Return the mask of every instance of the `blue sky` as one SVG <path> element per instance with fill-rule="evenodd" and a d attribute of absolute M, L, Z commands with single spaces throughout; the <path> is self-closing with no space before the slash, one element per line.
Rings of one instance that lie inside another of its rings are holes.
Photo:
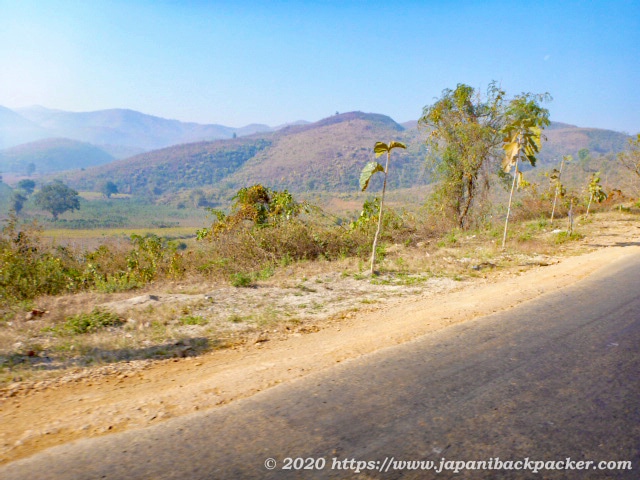
<path fill-rule="evenodd" d="M 636 0 L 583 1 L 391 1 L 220 1 L 116 0 L 59 1 L 0 0 L 0 105 L 12 108 L 33 105 L 76 111 L 128 108 L 167 118 L 237 127 L 252 123 L 280 124 L 303 119 L 312 122 L 339 112 L 358 110 L 386 114 L 400 122 L 419 118 L 423 107 L 433 102 L 444 90 L 462 82 L 483 90 L 494 79 L 510 94 L 550 92 L 554 99 L 548 105 L 553 120 L 632 133 L 640 132 L 640 2 Z"/>

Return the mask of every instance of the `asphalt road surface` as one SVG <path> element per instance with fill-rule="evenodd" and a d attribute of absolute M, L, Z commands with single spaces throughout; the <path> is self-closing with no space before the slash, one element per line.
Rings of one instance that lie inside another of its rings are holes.
<path fill-rule="evenodd" d="M 456 325 L 400 346 L 386 349 L 214 410 L 171 420 L 152 428 L 81 441 L 57 447 L 0 468 L 1 479 L 233 479 L 256 478 L 595 478 L 640 479 L 640 255 L 614 264 L 583 281 L 513 309 Z M 559 461 L 564 470 L 541 469 L 534 474 L 536 461 Z M 434 461 L 433 470 L 420 470 L 397 461 Z M 600 461 L 631 462 L 621 468 L 598 470 Z M 456 475 L 454 462 L 486 461 L 487 465 L 467 464 Z"/>

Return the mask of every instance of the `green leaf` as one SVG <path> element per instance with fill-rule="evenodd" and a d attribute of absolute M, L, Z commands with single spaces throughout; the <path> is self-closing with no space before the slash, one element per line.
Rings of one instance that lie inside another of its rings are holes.
<path fill-rule="evenodd" d="M 377 142 L 374 147 L 374 150 L 376 158 L 382 155 L 382 154 L 390 152 L 394 148 L 401 148 L 406 149 L 406 145 L 400 142 L 393 141 L 388 145 L 382 142 Z"/>
<path fill-rule="evenodd" d="M 400 142 L 394 141 L 392 141 L 389 145 L 389 150 L 391 150 L 394 148 L 401 148 L 406 149 L 406 145 Z"/>
<path fill-rule="evenodd" d="M 381 142 L 376 142 L 375 147 L 374 145 L 374 150 L 376 158 L 385 153 L 389 152 L 390 148 L 385 143 Z"/>
<path fill-rule="evenodd" d="M 361 173 L 360 178 L 360 185 L 361 191 L 365 191 L 367 188 L 370 180 L 373 175 L 377 172 L 384 172 L 384 168 L 377 162 L 371 161 L 364 167 Z"/>

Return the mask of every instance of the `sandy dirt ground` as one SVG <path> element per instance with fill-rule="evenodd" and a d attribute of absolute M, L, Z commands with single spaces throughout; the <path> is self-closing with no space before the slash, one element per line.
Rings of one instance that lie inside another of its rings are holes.
<path fill-rule="evenodd" d="M 43 449 L 78 439 L 149 426 L 170 418 L 217 407 L 285 382 L 290 382 L 375 351 L 410 341 L 453 324 L 506 309 L 575 283 L 611 262 L 625 256 L 640 254 L 640 225 L 636 219 L 607 225 L 583 240 L 585 254 L 560 258 L 552 265 L 532 267 L 525 271 L 462 282 L 452 289 L 429 292 L 411 297 L 391 298 L 368 309 L 342 318 L 326 320 L 317 327 L 282 338 L 259 341 L 234 349 L 221 350 L 194 357 L 154 362 L 133 362 L 116 367 L 105 367 L 92 373 L 81 372 L 54 387 L 25 390 L 18 387 L 8 390 L 0 402 L 0 464 L 28 456 Z"/>

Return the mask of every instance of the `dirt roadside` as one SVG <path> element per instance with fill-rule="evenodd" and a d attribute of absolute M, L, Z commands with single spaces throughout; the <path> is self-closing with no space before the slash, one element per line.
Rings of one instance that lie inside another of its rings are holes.
<path fill-rule="evenodd" d="M 506 309 L 575 283 L 611 262 L 626 256 L 640 253 L 639 224 L 636 219 L 605 226 L 585 239 L 582 246 L 590 252 L 582 255 L 562 258 L 556 264 L 536 267 L 502 276 L 463 282 L 454 291 L 391 299 L 368 312 L 360 312 L 352 317 L 324 322 L 318 331 L 290 336 L 286 339 L 258 342 L 246 348 L 216 351 L 199 357 L 183 358 L 147 364 L 132 362 L 130 370 L 120 370 L 114 375 L 79 375 L 76 379 L 51 388 L 7 396 L 0 404 L 0 464 L 28 456 L 43 449 L 78 439 L 151 425 L 165 419 L 216 407 L 282 383 L 294 380 L 383 348 L 391 347 L 459 322 Z"/>

